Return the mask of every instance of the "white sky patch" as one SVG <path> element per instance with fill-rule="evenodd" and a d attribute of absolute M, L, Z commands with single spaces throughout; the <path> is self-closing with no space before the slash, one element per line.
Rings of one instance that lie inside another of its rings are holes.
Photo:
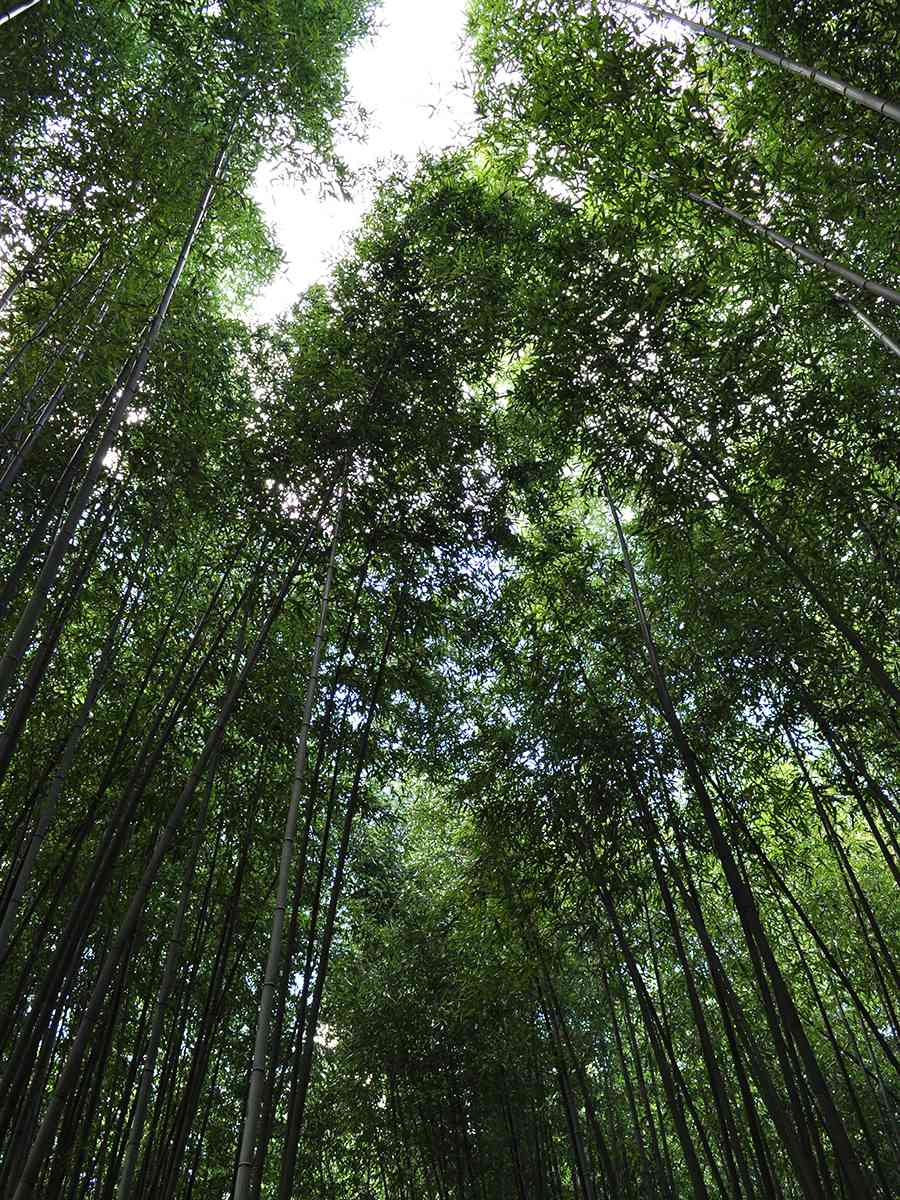
<path fill-rule="evenodd" d="M 314 1037 L 314 1042 L 319 1046 L 326 1049 L 334 1049 L 338 1044 L 337 1038 L 333 1036 L 331 1029 L 327 1024 L 323 1023 L 319 1025 Z"/>
<path fill-rule="evenodd" d="M 353 171 L 386 170 L 400 158 L 412 167 L 420 151 L 439 151 L 465 141 L 475 115 L 471 97 L 462 86 L 466 60 L 462 50 L 466 0 L 381 0 L 374 37 L 356 47 L 347 62 L 351 100 L 362 105 L 369 115 L 366 142 L 342 140 L 338 147 L 341 156 Z M 316 182 L 303 185 L 290 178 L 281 163 L 267 162 L 258 171 L 253 192 L 286 255 L 286 263 L 271 284 L 259 294 L 252 308 L 252 318 L 263 322 L 286 310 L 309 285 L 327 280 L 331 263 L 339 256 L 348 235 L 356 229 L 372 201 L 372 181 L 357 187 L 352 202 L 320 195 Z"/>

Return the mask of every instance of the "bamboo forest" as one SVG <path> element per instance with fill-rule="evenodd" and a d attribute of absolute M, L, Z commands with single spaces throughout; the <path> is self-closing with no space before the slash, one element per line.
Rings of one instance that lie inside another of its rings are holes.
<path fill-rule="evenodd" d="M 253 187 L 262 163 L 280 162 L 303 190 L 356 188 L 338 141 L 357 118 L 347 59 L 379 31 L 374 0 L 3 0 L 0 48 L 0 1196 L 24 1200 L 896 1200 L 900 1187 L 900 30 L 896 0 L 647 0 L 469 0 L 458 66 L 477 118 L 450 149 L 384 165 L 364 216 L 327 273 L 273 319 L 255 319 L 252 303 L 284 258 Z"/>

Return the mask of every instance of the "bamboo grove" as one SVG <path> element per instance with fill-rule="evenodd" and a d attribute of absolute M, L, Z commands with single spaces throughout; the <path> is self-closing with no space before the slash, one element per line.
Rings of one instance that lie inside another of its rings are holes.
<path fill-rule="evenodd" d="M 354 124 L 344 58 L 378 16 L 364 0 L 32 0 L 0 12 L 0 503 L 0 1155 L 3 1197 L 58 1200 L 890 1200 L 900 1192 L 900 444 L 898 218 L 900 36 L 889 0 L 715 1 L 700 14 L 611 0 L 471 0 L 468 52 L 480 123 L 469 145 L 384 178 L 374 207 L 331 277 L 269 326 L 243 315 L 280 257 L 249 190 L 259 162 L 279 158 L 309 182 L 351 186 L 333 150 L 335 131 Z"/>

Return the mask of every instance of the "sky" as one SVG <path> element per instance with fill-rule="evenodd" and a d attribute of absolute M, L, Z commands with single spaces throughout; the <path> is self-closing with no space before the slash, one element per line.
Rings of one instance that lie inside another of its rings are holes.
<path fill-rule="evenodd" d="M 437 151 L 462 142 L 475 117 L 470 97 L 461 86 L 466 60 L 462 48 L 466 0 L 381 0 L 373 37 L 355 47 L 347 62 L 351 100 L 363 106 L 369 113 L 366 142 L 340 141 L 339 154 L 353 171 L 386 167 L 400 158 L 411 166 L 421 150 Z M 285 175 L 285 168 L 271 161 L 260 166 L 253 192 L 287 258 L 283 268 L 255 302 L 252 315 L 263 322 L 286 310 L 308 285 L 327 280 L 330 263 L 340 256 L 341 248 L 371 204 L 372 188 L 364 184 L 355 188 L 352 202 L 321 196 L 316 181 L 303 185 Z"/>

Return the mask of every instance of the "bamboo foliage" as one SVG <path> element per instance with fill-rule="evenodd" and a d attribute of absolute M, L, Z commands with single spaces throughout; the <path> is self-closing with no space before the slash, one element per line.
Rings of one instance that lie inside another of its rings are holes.
<path fill-rule="evenodd" d="M 0 30 L 0 239 L 6 256 L 0 294 L 0 631 L 6 651 L 0 663 L 0 1187 L 12 1200 L 270 1200 L 718 1200 L 889 1200 L 900 1188 L 897 728 L 900 565 L 893 304 L 894 148 L 873 116 L 743 62 L 768 44 L 891 96 L 898 66 L 888 21 L 861 7 L 850 21 L 881 39 L 878 56 L 850 43 L 829 4 L 750 6 L 747 43 L 683 18 L 701 38 L 676 43 L 575 0 L 478 0 L 469 16 L 480 127 L 471 145 L 390 174 L 334 274 L 268 327 L 235 316 L 278 258 L 248 189 L 260 158 L 279 153 L 305 174 L 336 172 L 332 134 L 348 114 L 342 59 L 372 15 L 360 5 L 90 3 L 30 5 Z M 733 5 L 717 0 L 710 21 L 735 29 Z M 829 273 L 859 290 L 858 302 L 830 290 Z"/>

